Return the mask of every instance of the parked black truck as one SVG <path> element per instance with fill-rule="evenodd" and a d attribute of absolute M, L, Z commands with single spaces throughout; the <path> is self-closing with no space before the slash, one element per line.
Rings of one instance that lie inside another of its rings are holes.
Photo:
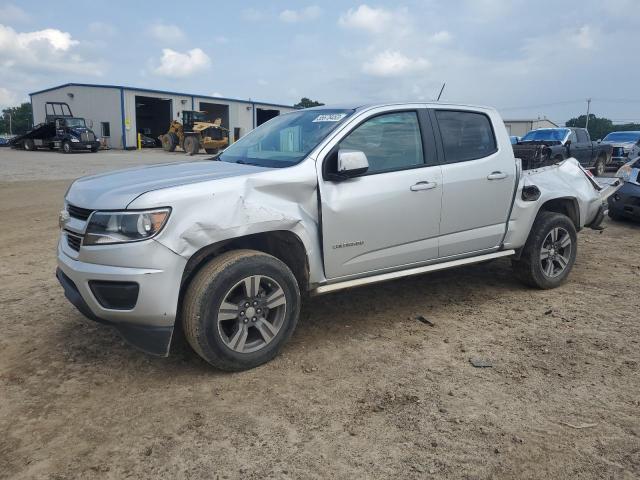
<path fill-rule="evenodd" d="M 534 168 L 558 162 L 570 157 L 575 157 L 583 167 L 592 170 L 596 176 L 602 176 L 607 165 L 611 162 L 612 150 L 611 145 L 591 141 L 588 131 L 583 128 L 576 128 L 563 127 L 559 128 L 547 128 L 532 130 L 520 139 L 513 147 L 515 156 L 522 159 L 525 168 Z"/>
<path fill-rule="evenodd" d="M 75 150 L 97 152 L 100 146 L 99 140 L 93 131 L 87 126 L 84 118 L 73 117 L 68 104 L 59 102 L 47 102 L 45 106 L 45 122 L 36 125 L 26 133 L 12 139 L 10 145 L 15 148 L 21 148 L 27 150 L 35 150 L 39 148 L 58 149 L 65 153 L 70 153 Z"/>

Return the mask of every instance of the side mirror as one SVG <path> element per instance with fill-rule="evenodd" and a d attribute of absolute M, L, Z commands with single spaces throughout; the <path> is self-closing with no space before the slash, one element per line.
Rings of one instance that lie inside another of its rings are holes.
<path fill-rule="evenodd" d="M 571 143 L 572 143 L 571 140 L 567 140 L 565 144 L 565 146 L 570 147 Z"/>
<path fill-rule="evenodd" d="M 599 145 L 602 141 L 602 139 L 598 139 L 597 142 Z"/>
<path fill-rule="evenodd" d="M 340 149 L 338 152 L 337 165 L 337 171 L 338 175 L 346 177 L 353 177 L 365 173 L 369 167 L 369 162 L 364 152 L 355 150 Z"/>

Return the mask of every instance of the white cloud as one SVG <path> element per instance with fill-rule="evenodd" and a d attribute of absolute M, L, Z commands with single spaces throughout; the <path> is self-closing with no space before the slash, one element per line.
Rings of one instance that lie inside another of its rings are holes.
<path fill-rule="evenodd" d="M 452 36 L 450 32 L 445 30 L 444 30 L 437 32 L 429 37 L 429 40 L 433 43 L 441 44 L 448 43 L 452 40 Z"/>
<path fill-rule="evenodd" d="M 157 22 L 148 27 L 148 32 L 156 41 L 166 44 L 171 44 L 184 41 L 185 35 L 183 31 L 178 26 L 161 22 Z"/>
<path fill-rule="evenodd" d="M 26 22 L 30 20 L 30 15 L 26 13 L 23 9 L 13 4 L 9 3 L 4 4 L 0 5 L 0 19 L 6 22 Z"/>
<path fill-rule="evenodd" d="M 409 21 L 407 8 L 402 8 L 395 10 L 390 10 L 383 8 L 370 7 L 364 3 L 355 9 L 350 9 L 345 13 L 341 15 L 338 22 L 340 26 L 349 29 L 365 31 L 372 34 L 379 34 L 391 31 L 395 31 L 401 33 L 407 33 Z"/>
<path fill-rule="evenodd" d="M 2 108 L 10 106 L 14 106 L 19 103 L 19 96 L 14 92 L 4 87 L 0 87 L 0 108 Z"/>
<path fill-rule="evenodd" d="M 314 5 L 307 7 L 300 10 L 293 10 L 287 9 L 281 12 L 279 16 L 280 20 L 289 23 L 294 23 L 311 20 L 317 19 L 322 14 L 322 10 L 318 5 Z"/>
<path fill-rule="evenodd" d="M 88 28 L 91 33 L 98 36 L 105 37 L 111 37 L 117 34 L 118 30 L 115 26 L 109 23 L 99 21 L 96 21 L 89 23 Z"/>
<path fill-rule="evenodd" d="M 573 33 L 570 37 L 570 39 L 574 45 L 581 49 L 589 49 L 593 48 L 594 44 L 594 37 L 595 35 L 593 29 L 589 25 L 585 25 L 580 27 L 577 32 Z"/>
<path fill-rule="evenodd" d="M 51 28 L 37 31 L 19 33 L 10 27 L 0 24 L 0 66 L 18 71 L 23 70 L 42 72 L 51 72 L 51 71 L 97 75 L 101 75 L 101 68 L 98 63 L 85 61 L 81 56 L 74 51 L 80 42 L 73 39 L 70 33 Z"/>
<path fill-rule="evenodd" d="M 186 77 L 209 68 L 211 64 L 211 59 L 201 48 L 195 48 L 183 53 L 170 49 L 166 48 L 162 50 L 162 55 L 159 66 L 154 69 L 154 73 L 158 75 L 177 78 Z"/>
<path fill-rule="evenodd" d="M 410 58 L 397 51 L 387 50 L 378 54 L 370 61 L 365 62 L 362 67 L 363 72 L 372 75 L 382 77 L 402 76 L 408 74 L 423 71 L 430 66 L 430 62 L 421 57 Z"/>

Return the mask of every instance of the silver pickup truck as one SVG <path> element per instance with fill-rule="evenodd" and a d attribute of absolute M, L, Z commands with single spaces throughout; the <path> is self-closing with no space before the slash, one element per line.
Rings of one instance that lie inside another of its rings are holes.
<path fill-rule="evenodd" d="M 577 232 L 584 227 L 599 228 L 605 212 L 605 200 L 618 186 L 601 187 L 571 158 L 543 168 L 525 171 L 514 155 L 504 123 L 495 109 L 442 103 L 399 103 L 358 106 L 320 107 L 281 115 L 262 125 L 212 159 L 137 168 L 77 179 L 68 190 L 60 217 L 62 233 L 58 247 L 58 277 L 69 300 L 87 317 L 112 325 L 133 345 L 151 354 L 168 355 L 174 329 L 181 326 L 190 345 L 209 363 L 226 371 L 252 368 L 273 358 L 293 333 L 298 319 L 302 297 L 509 256 L 517 277 L 530 286 L 551 289 L 565 282 L 576 260 Z"/>

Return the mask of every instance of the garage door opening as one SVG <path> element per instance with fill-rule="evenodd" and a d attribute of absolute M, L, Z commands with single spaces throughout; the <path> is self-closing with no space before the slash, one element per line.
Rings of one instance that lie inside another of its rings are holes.
<path fill-rule="evenodd" d="M 280 114 L 280 110 L 256 108 L 256 126 L 259 126 L 264 123 Z"/>
<path fill-rule="evenodd" d="M 170 125 L 172 118 L 171 100 L 152 97 L 135 96 L 136 110 L 136 133 L 140 133 L 156 140 L 157 145 L 159 145 L 158 136 L 166 133 Z"/>
<path fill-rule="evenodd" d="M 220 118 L 222 122 L 221 124 L 223 128 L 229 129 L 229 106 L 227 105 L 210 103 L 200 102 L 200 110 L 206 113 L 207 120 L 213 123 L 216 119 Z"/>

